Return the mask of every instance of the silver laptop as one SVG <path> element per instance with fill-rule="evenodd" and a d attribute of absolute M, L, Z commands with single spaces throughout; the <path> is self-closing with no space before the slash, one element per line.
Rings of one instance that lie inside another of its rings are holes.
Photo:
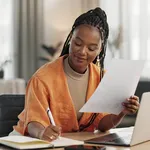
<path fill-rule="evenodd" d="M 136 119 L 135 125 L 132 131 L 129 132 L 126 130 L 127 133 L 126 134 L 122 134 L 122 132 L 113 133 L 103 136 L 96 138 L 95 138 L 88 140 L 84 141 L 87 143 L 101 144 L 110 145 L 127 146 L 132 146 L 143 142 L 148 141 L 150 140 L 150 92 L 145 92 L 147 93 L 143 93 L 141 100 L 140 106 Z"/>

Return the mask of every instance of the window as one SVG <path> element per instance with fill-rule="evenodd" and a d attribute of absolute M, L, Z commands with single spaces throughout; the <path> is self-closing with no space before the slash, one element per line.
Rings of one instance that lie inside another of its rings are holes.
<path fill-rule="evenodd" d="M 108 20 L 110 27 L 110 37 L 111 35 L 111 30 L 113 29 L 117 32 L 119 28 L 118 28 L 120 24 L 123 28 L 123 32 L 122 33 L 123 37 L 121 45 L 122 45 L 119 51 L 119 56 L 120 58 L 138 60 L 138 59 L 142 60 L 146 60 L 146 62 L 142 75 L 143 78 L 150 79 L 150 28 L 150 1 L 148 0 L 120 0 L 113 0 L 112 2 L 108 0 L 100 0 L 101 7 L 105 10 L 108 16 Z M 116 27 L 113 26 L 114 22 L 116 25 Z M 120 18 L 116 15 L 120 14 Z M 118 10 L 118 14 L 117 13 Z"/>
<path fill-rule="evenodd" d="M 13 0 L 0 0 L 0 64 L 6 60 L 7 59 L 11 59 L 12 62 L 5 65 L 4 69 L 5 75 L 5 79 L 14 77 L 13 58 L 14 57 L 13 46 Z"/>

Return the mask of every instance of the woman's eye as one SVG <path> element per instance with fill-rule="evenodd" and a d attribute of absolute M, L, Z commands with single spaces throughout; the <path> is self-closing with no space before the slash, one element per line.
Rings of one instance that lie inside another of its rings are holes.
<path fill-rule="evenodd" d="M 82 44 L 78 43 L 75 42 L 76 47 L 77 46 L 82 46 L 80 45 Z"/>
<path fill-rule="evenodd" d="M 89 48 L 91 47 L 87 48 L 91 51 L 94 51 L 98 49 L 94 47 L 95 48 Z"/>

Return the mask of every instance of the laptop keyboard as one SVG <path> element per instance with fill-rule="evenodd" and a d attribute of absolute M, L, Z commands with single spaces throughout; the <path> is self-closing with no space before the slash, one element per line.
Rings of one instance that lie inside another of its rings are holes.
<path fill-rule="evenodd" d="M 112 133 L 110 134 L 96 138 L 91 139 L 84 142 L 99 144 L 105 144 L 120 145 L 125 145 L 123 146 L 127 145 L 126 146 L 130 145 L 131 139 L 132 134 L 127 133 L 122 135 L 121 135 L 117 133 Z"/>
<path fill-rule="evenodd" d="M 130 144 L 131 139 L 131 135 L 127 135 L 127 136 L 120 137 L 109 140 L 106 142 L 119 143 L 125 143 Z"/>

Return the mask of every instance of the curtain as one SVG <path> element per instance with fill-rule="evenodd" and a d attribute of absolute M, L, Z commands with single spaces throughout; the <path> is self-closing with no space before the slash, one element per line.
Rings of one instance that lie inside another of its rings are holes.
<path fill-rule="evenodd" d="M 43 37 L 41 36 L 43 35 L 42 26 L 43 5 L 43 1 L 41 0 L 14 0 L 14 43 L 15 41 L 14 47 L 16 55 L 15 64 L 15 69 L 16 77 L 23 78 L 27 81 L 31 76 L 37 69 L 39 67 L 38 64 L 38 58 Z"/>
<path fill-rule="evenodd" d="M 104 64 L 104 66 L 107 70 L 107 66 L 108 68 L 110 61 L 111 63 L 112 58 L 119 58 L 121 53 L 121 49 L 122 35 L 122 25 L 123 27 L 121 20 L 122 17 L 120 4 L 120 0 L 112 0 L 114 1 L 106 0 L 100 0 L 100 6 L 105 12 L 107 16 L 107 20 L 109 27 L 109 35 L 107 43 L 107 47 L 106 56 Z"/>
<path fill-rule="evenodd" d="M 145 66 L 143 72 L 142 77 L 147 79 L 148 77 L 150 80 L 150 1 L 148 0 L 131 0 L 133 1 L 127 0 L 121 0 L 120 3 L 120 4 L 122 8 L 122 14 L 123 34 L 123 41 L 121 57 L 125 58 L 138 60 L 139 59 L 146 60 Z"/>
<path fill-rule="evenodd" d="M 12 78 L 14 78 L 14 57 L 13 40 L 13 29 L 12 22 L 13 14 L 12 16 L 13 8 L 13 0 L 0 0 L 0 71 L 4 72 L 4 76 L 3 78 L 7 79 Z M 2 76 L 3 76 L 2 74 L 1 78 Z"/>
<path fill-rule="evenodd" d="M 117 0 L 109 1 L 111 0 L 100 0 L 100 5 L 106 12 L 108 20 L 110 34 L 109 32 L 108 46 L 107 49 L 107 54 L 106 56 L 109 61 L 108 56 L 112 58 L 132 59 L 133 60 L 146 60 L 145 66 L 142 75 L 142 80 L 148 79 L 149 81 L 150 77 L 150 1 L 148 0 Z M 112 55 L 107 55 L 110 53 Z"/>

